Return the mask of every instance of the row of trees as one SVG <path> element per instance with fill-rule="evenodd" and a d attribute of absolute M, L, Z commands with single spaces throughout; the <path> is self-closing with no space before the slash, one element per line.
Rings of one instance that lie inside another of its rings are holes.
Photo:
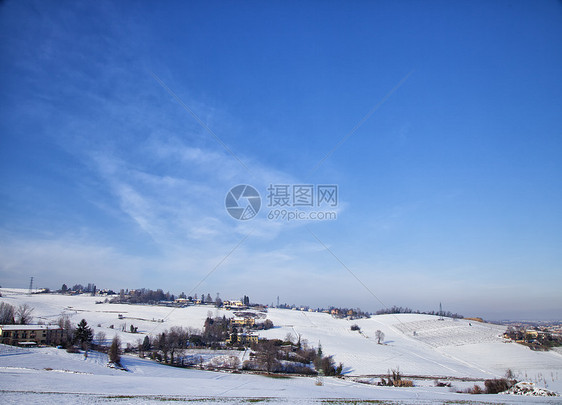
<path fill-rule="evenodd" d="M 2 302 L 0 305 L 0 325 L 22 324 L 23 325 L 31 323 L 32 319 L 33 308 L 26 304 L 19 305 L 17 308 L 8 303 Z"/>
<path fill-rule="evenodd" d="M 279 339 L 267 340 L 261 340 L 256 344 L 252 345 L 253 352 L 250 356 L 250 360 L 245 361 L 241 369 L 255 371 L 264 371 L 268 373 L 293 373 L 309 375 L 317 375 L 321 373 L 327 376 L 338 376 L 342 374 L 343 370 L 343 363 L 336 366 L 332 356 L 324 355 L 321 345 L 316 349 L 309 346 L 305 340 L 301 341 L 300 335 L 295 343 L 289 334 L 284 341 Z"/>
<path fill-rule="evenodd" d="M 336 317 L 343 318 L 355 319 L 366 318 L 370 318 L 370 314 L 361 310 L 360 308 L 344 308 L 330 307 L 329 310 L 332 315 Z"/>
<path fill-rule="evenodd" d="M 143 357 L 147 352 L 151 352 L 150 357 L 165 363 L 173 365 L 178 363 L 185 351 L 191 343 L 191 338 L 197 335 L 192 330 L 181 327 L 175 326 L 157 335 L 151 339 L 149 336 L 145 336 L 144 340 L 138 344 L 139 355 Z"/>
<path fill-rule="evenodd" d="M 448 311 L 429 311 L 423 312 L 406 307 L 391 306 L 393 307 L 381 309 L 376 312 L 376 315 L 387 314 L 395 314 L 408 313 L 421 314 L 442 316 L 445 317 L 462 319 L 464 316 L 459 314 Z"/>
<path fill-rule="evenodd" d="M 213 318 L 209 316 L 205 319 L 204 327 L 202 337 L 202 341 L 206 344 L 212 346 L 216 346 L 225 341 L 229 336 L 232 331 L 230 325 L 230 320 L 225 317 L 226 316 Z"/>
<path fill-rule="evenodd" d="M 188 300 L 190 302 L 195 302 L 199 301 L 204 304 L 212 304 L 219 307 L 223 304 L 217 293 L 217 297 L 213 299 L 210 293 L 200 295 L 196 294 L 193 296 L 187 296 L 184 292 L 180 293 L 177 297 L 169 292 L 164 293 L 162 289 L 153 290 L 144 288 L 133 290 L 121 290 L 117 297 L 112 299 L 110 303 L 120 303 L 143 304 L 152 304 L 164 301 L 173 301 L 177 298 Z"/>
<path fill-rule="evenodd" d="M 252 325 L 238 326 L 233 325 L 231 319 L 226 318 L 225 316 L 213 318 L 208 316 L 205 322 L 203 332 L 201 338 L 203 343 L 211 347 L 217 347 L 230 337 L 232 344 L 238 346 L 238 334 L 245 331 L 258 330 L 267 330 L 274 327 L 273 323 L 270 319 L 266 319 L 264 322 L 256 323 Z"/>
<path fill-rule="evenodd" d="M 164 293 L 162 289 L 153 290 L 149 289 L 142 288 L 135 290 L 121 290 L 118 296 L 114 298 L 109 302 L 114 303 L 120 303 L 143 304 L 150 304 L 157 303 L 163 301 L 175 301 L 175 296 L 169 292 Z"/>
<path fill-rule="evenodd" d="M 89 283 L 85 286 L 84 286 L 80 284 L 76 284 L 70 288 L 68 287 L 66 283 L 62 284 L 61 289 L 57 292 L 64 294 L 71 292 L 86 293 L 91 293 L 95 295 L 97 288 L 95 284 L 91 283 Z"/>

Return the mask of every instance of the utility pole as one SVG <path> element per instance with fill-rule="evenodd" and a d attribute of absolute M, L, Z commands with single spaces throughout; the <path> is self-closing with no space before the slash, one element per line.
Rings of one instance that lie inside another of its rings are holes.
<path fill-rule="evenodd" d="M 33 285 L 33 281 L 34 277 L 32 276 L 30 279 L 29 289 L 28 294 L 31 295 L 32 293 Z"/>

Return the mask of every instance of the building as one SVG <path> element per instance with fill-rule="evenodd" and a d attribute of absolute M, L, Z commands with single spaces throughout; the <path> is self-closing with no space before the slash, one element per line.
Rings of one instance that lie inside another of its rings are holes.
<path fill-rule="evenodd" d="M 235 344 L 235 343 L 244 345 L 247 344 L 258 343 L 259 338 L 258 335 L 242 333 L 243 334 L 230 334 L 229 338 L 226 341 L 226 343 L 231 344 Z"/>
<path fill-rule="evenodd" d="M 174 301 L 174 305 L 181 307 L 186 307 L 194 304 L 191 302 L 186 298 L 176 298 Z"/>
<path fill-rule="evenodd" d="M 255 322 L 255 319 L 253 318 L 247 317 L 249 318 L 236 318 L 231 320 L 232 324 L 236 326 L 254 326 Z"/>
<path fill-rule="evenodd" d="M 61 343 L 63 333 L 62 328 L 56 325 L 0 325 L 0 343 L 11 345 L 33 346 L 38 345 L 57 345 Z"/>
<path fill-rule="evenodd" d="M 531 342 L 535 341 L 539 336 L 539 332 L 535 330 L 526 330 L 525 333 L 525 340 Z"/>
<path fill-rule="evenodd" d="M 242 302 L 242 301 L 229 300 L 225 300 L 223 303 L 223 307 L 226 309 L 245 309 L 246 307 Z"/>

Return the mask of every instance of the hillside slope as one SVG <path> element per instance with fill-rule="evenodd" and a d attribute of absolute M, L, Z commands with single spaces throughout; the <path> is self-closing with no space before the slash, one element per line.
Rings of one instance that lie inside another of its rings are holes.
<path fill-rule="evenodd" d="M 520 380 L 534 381 L 546 388 L 562 392 L 562 356 L 558 351 L 534 352 L 523 346 L 503 340 L 501 335 L 505 327 L 471 321 L 447 319 L 441 322 L 436 316 L 411 314 L 383 315 L 352 321 L 334 318 L 328 314 L 277 309 L 269 309 L 267 316 L 276 325 L 273 329 L 258 332 L 262 337 L 283 339 L 290 333 L 294 339 L 299 335 L 313 346 L 322 345 L 324 353 L 334 355 L 335 362 L 343 362 L 347 376 L 380 375 L 398 367 L 403 374 L 423 376 L 470 378 L 491 378 L 503 376 L 508 368 L 512 369 Z M 67 296 L 52 294 L 26 295 L 23 290 L 12 290 L 2 289 L 1 301 L 16 305 L 26 303 L 35 308 L 33 315 L 44 323 L 54 322 L 62 313 L 68 315 L 74 324 L 85 318 L 95 331 L 103 331 L 110 340 L 114 334 L 120 335 L 123 342 L 134 344 L 145 335 L 155 334 L 176 325 L 201 329 L 207 315 L 233 317 L 233 312 L 204 306 L 176 308 L 152 306 L 96 303 L 101 298 L 88 296 Z M 383 344 L 377 344 L 375 333 L 379 329 L 385 336 Z M 126 331 L 131 324 L 137 327 L 139 332 L 134 334 L 121 331 L 123 325 Z M 360 326 L 361 332 L 351 330 L 353 324 Z"/>

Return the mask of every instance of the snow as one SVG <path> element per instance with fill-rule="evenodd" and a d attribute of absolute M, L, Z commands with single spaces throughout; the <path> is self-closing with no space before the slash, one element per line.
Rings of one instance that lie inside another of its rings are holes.
<path fill-rule="evenodd" d="M 335 362 L 344 362 L 346 379 L 323 378 L 323 386 L 316 385 L 316 379 L 302 377 L 286 379 L 168 367 L 152 361 L 130 356 L 122 356 L 127 372 L 107 367 L 107 355 L 91 352 L 88 357 L 53 348 L 22 348 L 0 345 L 0 388 L 4 402 L 22 403 L 22 396 L 42 402 L 69 402 L 98 403 L 102 402 L 147 403 L 189 398 L 206 403 L 243 403 L 246 398 L 267 398 L 267 403 L 317 403 L 326 398 L 371 399 L 410 403 L 431 403 L 447 401 L 474 401 L 520 403 L 531 401 L 541 403 L 560 403 L 560 397 L 552 398 L 456 394 L 446 387 L 433 387 L 433 378 L 455 377 L 453 386 L 460 389 L 474 385 L 474 379 L 483 388 L 483 379 L 501 377 L 509 367 L 518 379 L 535 383 L 536 387 L 562 393 L 562 355 L 557 351 L 535 352 L 523 346 L 505 341 L 501 336 L 504 329 L 500 326 L 461 320 L 440 321 L 434 316 L 410 314 L 375 316 L 369 319 L 347 320 L 334 318 L 328 314 L 277 309 L 269 309 L 267 316 L 276 326 L 272 329 L 258 332 L 261 337 L 284 339 L 290 333 L 294 338 L 299 335 L 313 346 L 322 345 L 324 354 L 333 354 Z M 34 321 L 56 322 L 61 313 L 67 314 L 75 325 L 84 317 L 95 332 L 104 331 L 108 340 L 117 333 L 125 343 L 135 343 L 146 335 L 158 333 L 175 325 L 202 329 L 206 315 L 234 317 L 233 312 L 204 306 L 177 308 L 140 305 L 96 304 L 102 297 L 47 294 L 27 295 L 24 290 L 2 290 L 0 301 L 16 305 L 27 303 L 34 308 Z M 405 375 L 424 376 L 428 379 L 414 378 L 416 388 L 380 387 L 355 381 L 377 382 L 380 375 L 397 368 Z M 231 362 L 235 355 L 242 361 L 247 354 L 243 351 L 187 351 L 189 356 L 202 356 L 207 364 Z M 120 325 L 124 323 L 138 327 L 139 333 L 134 334 L 120 331 Z M 385 333 L 384 344 L 377 344 L 375 333 L 378 329 Z M 353 324 L 360 325 L 361 331 L 350 331 Z M 463 383 L 460 379 L 471 380 Z"/>
<path fill-rule="evenodd" d="M 400 401 L 407 403 L 431 403 L 448 400 L 472 399 L 465 394 L 450 393 L 448 389 L 426 388 L 400 389 L 372 386 L 334 378 L 323 378 L 323 386 L 317 386 L 315 378 L 302 378 L 280 379 L 255 375 L 220 373 L 169 367 L 151 361 L 123 355 L 123 363 L 129 372 L 108 368 L 106 355 L 91 352 L 86 360 L 82 354 L 70 354 L 63 350 L 48 347 L 44 348 L 26 349 L 0 345 L 0 386 L 4 401 L 20 402 L 25 395 L 26 400 L 36 398 L 44 402 L 72 403 L 79 398 L 81 403 L 120 402 L 120 396 L 124 403 L 129 399 L 133 402 L 160 403 L 164 400 L 190 399 L 195 400 L 200 399 L 202 403 L 220 403 L 222 398 L 232 404 L 250 398 L 271 398 L 270 403 L 314 403 L 326 398 L 370 399 Z M 483 395 L 478 397 L 478 401 L 506 403 L 505 397 Z M 544 403 L 539 397 L 536 402 Z"/>
<path fill-rule="evenodd" d="M 545 397 L 552 396 L 558 396 L 554 392 L 540 388 L 536 387 L 535 384 L 527 382 L 519 382 L 509 389 L 509 390 L 501 394 L 510 395 L 535 396 L 541 396 Z"/>
<path fill-rule="evenodd" d="M 45 325 L 2 325 L 0 326 L 3 331 L 25 330 L 29 330 L 33 331 L 38 330 L 48 330 L 59 329 L 61 328 L 57 326 Z"/>
<path fill-rule="evenodd" d="M 295 336 L 300 334 L 315 346 L 322 344 L 324 353 L 333 354 L 335 362 L 342 362 L 350 375 L 374 375 L 387 373 L 389 369 L 399 368 L 404 375 L 447 376 L 463 378 L 502 378 L 509 367 L 519 379 L 531 379 L 541 385 L 559 392 L 562 391 L 562 356 L 556 351 L 536 352 L 516 343 L 506 342 L 501 336 L 506 329 L 498 325 L 486 324 L 463 320 L 454 320 L 439 321 L 436 316 L 409 314 L 375 316 L 369 319 L 348 320 L 336 319 L 326 314 L 271 309 L 267 315 L 277 327 L 259 334 L 271 338 L 285 338 L 288 332 Z M 385 335 L 384 344 L 376 344 L 375 331 L 380 329 Z M 361 328 L 361 333 L 350 329 L 355 323 Z"/>

